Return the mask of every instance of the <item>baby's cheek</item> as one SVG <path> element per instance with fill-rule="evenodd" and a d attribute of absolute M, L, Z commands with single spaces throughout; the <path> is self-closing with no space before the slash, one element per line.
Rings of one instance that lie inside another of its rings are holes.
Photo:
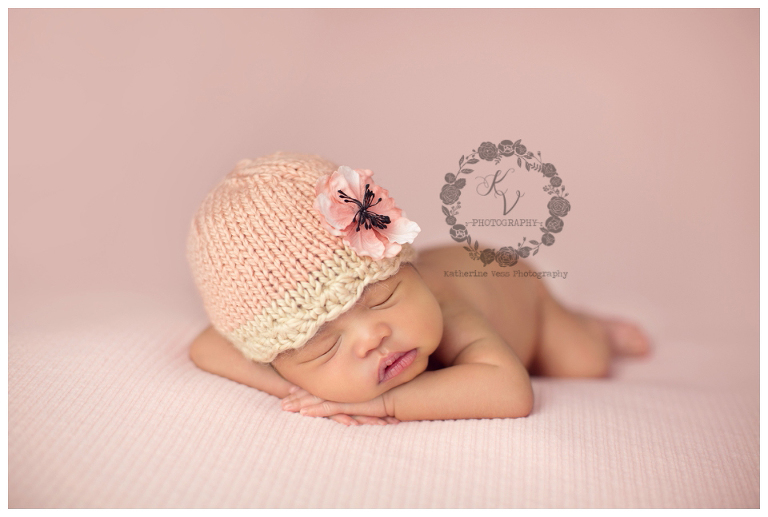
<path fill-rule="evenodd" d="M 322 387 L 323 392 L 327 395 L 325 400 L 330 400 L 347 403 L 365 402 L 374 398 L 380 394 L 377 389 L 378 385 L 378 381 L 371 376 L 363 375 L 367 372 L 355 372 L 345 371 L 339 369 L 326 379 Z"/>
<path fill-rule="evenodd" d="M 424 301 L 419 307 L 422 309 L 417 318 L 412 317 L 410 318 L 416 321 L 417 331 L 421 333 L 422 338 L 426 341 L 433 341 L 436 347 L 439 343 L 443 333 L 444 325 L 442 310 L 436 299 L 432 298 Z"/>

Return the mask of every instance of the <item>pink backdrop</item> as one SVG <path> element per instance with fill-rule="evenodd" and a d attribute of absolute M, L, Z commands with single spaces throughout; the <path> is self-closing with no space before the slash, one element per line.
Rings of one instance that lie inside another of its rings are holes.
<path fill-rule="evenodd" d="M 722 365 L 745 369 L 744 377 L 758 387 L 759 170 L 759 10 L 661 10 L 84 10 L 10 9 L 9 14 L 9 324 L 31 314 L 46 297 L 121 290 L 202 312 L 184 256 L 187 224 L 204 196 L 238 160 L 284 149 L 316 153 L 341 163 L 387 175 L 386 187 L 422 230 L 417 247 L 450 242 L 440 211 L 439 193 L 445 172 L 455 169 L 459 155 L 485 141 L 519 139 L 554 163 L 568 184 L 574 206 L 556 246 L 535 258 L 536 268 L 569 270 L 568 279 L 549 282 L 553 290 L 569 303 L 632 317 L 644 323 L 656 341 L 679 339 L 742 348 L 738 361 L 723 353 Z"/>

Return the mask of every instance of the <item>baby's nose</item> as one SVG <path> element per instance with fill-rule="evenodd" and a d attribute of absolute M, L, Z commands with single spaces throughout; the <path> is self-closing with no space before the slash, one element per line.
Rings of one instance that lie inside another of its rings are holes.
<path fill-rule="evenodd" d="M 358 353 L 362 358 L 368 355 L 373 351 L 383 348 L 387 339 L 392 333 L 386 328 L 382 326 L 375 330 L 372 330 L 364 336 L 360 336 L 358 343 Z"/>

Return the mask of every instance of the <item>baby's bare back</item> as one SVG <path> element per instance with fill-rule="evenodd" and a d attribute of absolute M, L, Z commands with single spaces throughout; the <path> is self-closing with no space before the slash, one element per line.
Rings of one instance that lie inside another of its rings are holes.
<path fill-rule="evenodd" d="M 545 294 L 544 285 L 534 276 L 516 277 L 512 274 L 515 270 L 532 271 L 522 260 L 512 267 L 502 268 L 494 265 L 484 266 L 481 261 L 471 259 L 467 251 L 460 245 L 431 248 L 420 252 L 415 263 L 424 281 L 434 294 L 444 311 L 477 311 L 483 317 L 478 319 L 491 327 L 513 350 L 525 366 L 529 366 L 534 356 L 540 321 L 540 301 Z M 485 272 L 487 276 L 461 276 L 460 272 Z M 451 327 L 452 318 L 446 318 L 444 324 L 446 333 L 454 331 Z M 493 276 L 492 271 L 499 273 L 509 273 L 509 276 Z"/>

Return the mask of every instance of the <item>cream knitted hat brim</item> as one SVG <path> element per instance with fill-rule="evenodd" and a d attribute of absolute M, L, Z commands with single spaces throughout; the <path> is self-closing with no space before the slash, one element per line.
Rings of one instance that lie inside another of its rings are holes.
<path fill-rule="evenodd" d="M 386 279 L 398 272 L 401 264 L 415 260 L 416 251 L 406 242 L 397 256 L 375 260 L 358 254 L 324 227 L 321 214 L 313 208 L 316 182 L 321 175 L 333 173 L 339 167 L 319 156 L 284 152 L 279 152 L 253 160 L 244 159 L 208 194 L 191 222 L 187 243 L 187 257 L 193 276 L 212 326 L 248 358 L 260 362 L 271 362 L 281 352 L 302 347 L 326 321 L 335 319 L 355 304 L 366 285 Z"/>

